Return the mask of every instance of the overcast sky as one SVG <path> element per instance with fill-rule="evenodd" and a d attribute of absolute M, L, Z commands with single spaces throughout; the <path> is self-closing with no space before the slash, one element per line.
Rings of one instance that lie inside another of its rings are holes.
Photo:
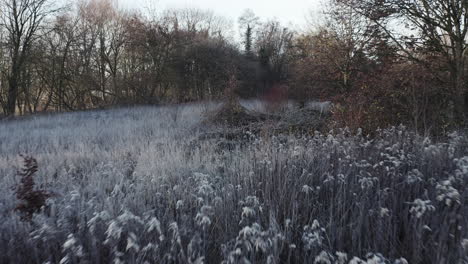
<path fill-rule="evenodd" d="M 271 18 L 275 18 L 287 25 L 290 23 L 295 26 L 303 26 L 306 22 L 307 14 L 311 11 L 320 9 L 323 0 L 120 0 L 121 6 L 124 7 L 139 9 L 152 5 L 159 9 L 187 7 L 196 7 L 204 9 L 209 9 L 220 15 L 230 18 L 235 24 L 238 18 L 246 8 L 253 10 L 255 14 L 263 20 Z"/>

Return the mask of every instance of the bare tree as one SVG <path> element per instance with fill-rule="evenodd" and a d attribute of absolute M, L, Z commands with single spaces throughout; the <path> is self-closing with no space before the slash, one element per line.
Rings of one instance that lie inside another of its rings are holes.
<path fill-rule="evenodd" d="M 224 38 L 228 38 L 229 36 L 232 25 L 230 21 L 221 16 L 216 15 L 215 13 L 209 10 L 204 10 L 196 8 L 181 8 L 177 9 L 170 9 L 164 12 L 163 16 L 163 20 L 172 22 L 173 30 L 182 30 L 192 34 L 205 34 L 206 37 Z"/>
<path fill-rule="evenodd" d="M 263 71 L 262 75 L 263 89 L 263 93 L 274 85 L 284 82 L 288 76 L 288 69 L 291 49 L 294 32 L 287 28 L 282 26 L 278 21 L 273 20 L 266 23 L 258 30 L 255 45 L 255 49 L 258 55 L 259 62 Z"/>
<path fill-rule="evenodd" d="M 0 7 L 2 11 L 0 19 L 0 23 L 7 30 L 7 45 L 9 50 L 10 56 L 8 79 L 8 87 L 6 107 L 5 110 L 8 115 L 14 115 L 19 92 L 19 88 L 21 84 L 21 72 L 24 68 L 30 55 L 30 51 L 33 43 L 37 37 L 37 33 L 42 23 L 51 11 L 46 0 L 0 0 Z"/>
<path fill-rule="evenodd" d="M 6 40 L 5 32 L 3 28 L 4 27 L 0 27 L 0 105 L 2 108 L 2 110 L 5 114 L 6 110 L 6 101 L 7 95 L 5 87 L 7 86 L 7 72 L 8 58 L 5 46 Z"/>
<path fill-rule="evenodd" d="M 36 60 L 34 64 L 35 70 L 40 80 L 39 86 L 46 87 L 48 93 L 42 106 L 42 110 L 46 110 L 51 106 L 56 110 L 60 111 L 73 109 L 73 97 L 74 90 L 71 86 L 74 78 L 73 69 L 76 64 L 72 62 L 77 49 L 76 42 L 80 31 L 78 28 L 79 18 L 67 12 L 57 16 L 51 27 L 41 32 L 45 35 L 38 41 L 36 51 L 39 55 L 40 59 Z"/>
<path fill-rule="evenodd" d="M 468 90 L 466 84 L 466 51 L 468 47 L 467 39 L 468 27 L 468 0 L 352 0 L 338 0 L 338 2 L 343 3 L 349 6 L 384 30 L 405 55 L 414 61 L 423 62 L 415 51 L 424 51 L 430 53 L 435 53 L 445 58 L 447 68 L 450 74 L 453 93 L 456 120 L 460 122 L 465 118 L 468 111 Z M 402 27 L 406 27 L 409 34 L 401 34 Z"/>

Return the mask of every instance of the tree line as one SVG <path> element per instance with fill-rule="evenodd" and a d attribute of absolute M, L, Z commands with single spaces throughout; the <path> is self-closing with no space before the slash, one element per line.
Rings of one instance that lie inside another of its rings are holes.
<path fill-rule="evenodd" d="M 468 114 L 468 86 L 466 80 L 466 58 L 468 22 L 468 1 L 424 0 L 330 0 L 319 22 L 302 31 L 289 28 L 274 20 L 263 20 L 247 9 L 238 20 L 242 40 L 232 37 L 236 29 L 230 21 L 209 11 L 193 8 L 173 9 L 154 12 L 127 11 L 119 8 L 117 2 L 110 0 L 80 0 L 68 7 L 58 7 L 45 0 L 0 0 L 0 106 L 4 115 L 33 113 L 41 111 L 66 111 L 102 107 L 112 105 L 173 103 L 222 98 L 235 78 L 235 92 L 242 97 L 282 97 L 296 100 L 302 104 L 311 99 L 331 100 L 334 104 L 332 113 L 334 125 L 370 130 L 395 124 L 404 123 L 424 132 L 447 130 L 464 124 Z"/>

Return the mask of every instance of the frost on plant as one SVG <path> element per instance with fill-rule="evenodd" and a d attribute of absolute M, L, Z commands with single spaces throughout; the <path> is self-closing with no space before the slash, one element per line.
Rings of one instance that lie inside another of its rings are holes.
<path fill-rule="evenodd" d="M 417 217 L 417 218 L 421 218 L 426 212 L 430 212 L 435 210 L 435 207 L 432 205 L 430 200 L 425 200 L 417 199 L 413 201 L 412 206 L 410 209 L 410 213 Z"/>
<path fill-rule="evenodd" d="M 468 160 L 467 137 L 462 133 L 438 140 L 421 137 L 402 127 L 378 130 L 372 138 L 344 129 L 337 129 L 329 133 L 313 132 L 303 135 L 250 130 L 240 135 L 220 127 L 210 128 L 201 124 L 203 107 L 195 103 L 177 107 L 138 107 L 46 116 L 0 123 L 0 263 L 269 263 L 396 264 L 419 263 L 458 263 L 467 259 L 468 216 L 467 189 Z M 32 159 L 18 175 L 16 168 L 21 165 L 17 153 L 29 153 L 40 160 L 40 172 Z M 167 117 L 177 109 L 177 121 Z"/>
<path fill-rule="evenodd" d="M 437 200 L 442 202 L 449 206 L 456 203 L 460 204 L 460 194 L 457 189 L 452 186 L 452 182 L 449 178 L 449 180 L 445 180 L 441 182 L 437 183 L 436 190 L 437 188 Z"/>

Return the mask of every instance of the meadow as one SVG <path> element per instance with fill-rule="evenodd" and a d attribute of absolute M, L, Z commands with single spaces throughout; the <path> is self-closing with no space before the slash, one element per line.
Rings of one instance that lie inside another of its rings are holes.
<path fill-rule="evenodd" d="M 453 133 L 437 141 L 418 136 L 404 127 L 395 127 L 378 131 L 372 138 L 344 129 L 322 133 L 318 132 L 301 135 L 245 132 L 227 147 L 222 135 L 230 128 L 206 125 L 203 121 L 207 112 L 220 106 L 215 103 L 155 107 L 151 106 L 31 116 L 0 122 L 0 263 L 300 263 L 345 264 L 468 263 L 468 137 L 462 133 Z M 46 204 L 29 218 L 22 215 L 17 197 L 24 160 L 19 154 L 37 159 L 38 171 L 34 174 L 35 188 L 48 193 Z M 253 110 L 259 110 L 258 102 L 243 103 Z M 204 137 L 207 132 L 218 131 L 218 137 Z"/>

